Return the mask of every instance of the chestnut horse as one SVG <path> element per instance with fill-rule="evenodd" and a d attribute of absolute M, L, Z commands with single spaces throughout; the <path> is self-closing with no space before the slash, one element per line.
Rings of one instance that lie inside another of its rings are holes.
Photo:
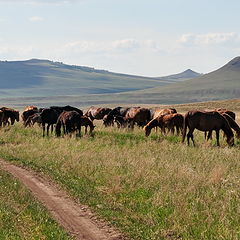
<path fill-rule="evenodd" d="M 186 135 L 187 128 L 189 128 L 188 134 L 187 135 L 187 139 L 188 145 L 190 144 L 189 139 L 191 138 L 192 141 L 194 146 L 195 146 L 193 135 L 195 128 L 201 131 L 211 131 L 215 130 L 216 132 L 217 146 L 220 146 L 219 141 L 219 131 L 222 129 L 227 137 L 227 142 L 229 146 L 233 146 L 234 144 L 234 136 L 230 126 L 226 118 L 218 112 L 216 111 L 209 112 L 195 111 L 190 111 L 185 114 L 184 119 L 184 125 L 183 132 L 182 143 L 184 143 Z"/>
<path fill-rule="evenodd" d="M 173 114 L 159 115 L 159 116 L 152 120 L 145 126 L 144 125 L 145 135 L 148 136 L 149 136 L 151 132 L 151 129 L 155 127 L 160 127 L 163 133 L 166 134 L 165 128 L 169 129 L 169 132 L 170 130 L 173 135 L 176 127 L 177 135 L 181 132 L 183 128 L 183 124 L 184 118 L 181 114 L 175 113 Z"/>

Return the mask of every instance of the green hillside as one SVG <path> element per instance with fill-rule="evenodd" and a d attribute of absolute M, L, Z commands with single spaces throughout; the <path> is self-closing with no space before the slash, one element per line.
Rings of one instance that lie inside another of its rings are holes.
<path fill-rule="evenodd" d="M 89 94 L 95 94 L 112 93 L 130 91 L 155 87 L 158 86 L 162 86 L 171 83 L 171 81 L 162 79 L 129 75 L 114 73 L 103 70 L 97 70 L 93 68 L 79 66 L 67 65 L 62 63 L 45 60 L 32 59 L 27 61 L 0 61 L 0 82 L 1 88 L 0 93 L 1 97 L 25 96 L 23 97 L 49 96 L 76 95 Z"/>
<path fill-rule="evenodd" d="M 184 103 L 201 101 L 222 100 L 227 99 L 240 98 L 240 57 L 236 57 L 228 63 L 219 69 L 210 73 L 188 80 L 181 82 L 175 83 L 170 85 L 152 88 L 139 91 L 129 92 L 129 93 L 114 95 L 121 103 L 125 98 L 130 102 L 155 103 L 167 104 Z"/>

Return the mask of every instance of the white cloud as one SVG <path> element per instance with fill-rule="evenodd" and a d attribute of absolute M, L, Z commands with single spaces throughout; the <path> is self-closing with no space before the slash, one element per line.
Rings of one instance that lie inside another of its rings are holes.
<path fill-rule="evenodd" d="M 140 50 L 147 50 L 151 51 L 160 52 L 164 50 L 160 48 L 160 44 L 158 42 L 151 40 L 140 40 L 128 38 L 127 39 L 123 39 L 110 41 L 87 41 L 85 40 L 70 42 L 64 45 L 63 48 L 64 51 L 67 50 L 75 52 L 84 52 L 95 53 L 99 53 L 106 52 L 104 53 L 123 52 L 130 52 Z"/>
<path fill-rule="evenodd" d="M 230 33 L 217 33 L 197 34 L 184 34 L 180 37 L 179 42 L 184 45 L 188 45 L 192 46 L 197 45 L 213 45 L 234 43 L 238 43 L 240 42 L 240 38 L 239 34 L 232 32 L 228 32 Z"/>
<path fill-rule="evenodd" d="M 29 21 L 34 22 L 40 22 L 44 20 L 42 17 L 37 16 L 33 16 L 29 18 Z"/>

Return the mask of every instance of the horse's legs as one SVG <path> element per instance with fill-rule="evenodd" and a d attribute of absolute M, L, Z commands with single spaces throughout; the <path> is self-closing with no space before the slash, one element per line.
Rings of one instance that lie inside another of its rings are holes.
<path fill-rule="evenodd" d="M 87 129 L 88 125 L 85 125 L 85 136 L 87 133 Z"/>
<path fill-rule="evenodd" d="M 42 124 L 43 132 L 43 138 L 45 135 L 45 123 Z"/>
<path fill-rule="evenodd" d="M 189 140 L 191 137 L 192 143 L 193 141 L 193 146 L 195 146 L 194 138 L 193 137 L 193 133 L 194 129 L 189 129 L 189 131 L 187 135 L 187 141 L 189 146 L 190 144 Z"/>
<path fill-rule="evenodd" d="M 219 141 L 219 130 L 215 130 L 216 132 L 216 134 L 217 146 L 220 146 Z"/>
<path fill-rule="evenodd" d="M 66 127 L 64 123 L 62 123 L 63 130 L 64 136 L 66 133 Z"/>
<path fill-rule="evenodd" d="M 49 132 L 50 124 L 48 124 L 47 127 L 47 136 L 49 136 Z"/>
<path fill-rule="evenodd" d="M 51 133 L 53 133 L 53 124 L 51 124 Z"/>
<path fill-rule="evenodd" d="M 210 139 L 212 139 L 212 130 L 210 130 L 207 135 L 207 141 Z M 205 131 L 205 133 L 206 133 L 206 132 Z M 205 138 L 206 140 L 206 137 Z"/>

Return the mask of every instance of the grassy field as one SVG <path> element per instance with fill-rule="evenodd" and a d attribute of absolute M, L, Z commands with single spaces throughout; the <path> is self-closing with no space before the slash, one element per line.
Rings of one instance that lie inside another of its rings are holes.
<path fill-rule="evenodd" d="M 98 123 L 93 137 L 85 136 L 80 139 L 74 137 L 56 138 L 52 136 L 48 138 L 41 138 L 41 131 L 38 127 L 30 129 L 24 128 L 20 124 L 2 129 L 0 133 L 0 156 L 8 160 L 47 175 L 54 181 L 58 183 L 80 202 L 88 205 L 98 214 L 112 223 L 128 235 L 130 239 L 145 240 L 149 239 L 154 240 L 162 239 L 211 240 L 235 240 L 240 239 L 240 151 L 240 141 L 235 141 L 235 147 L 229 148 L 224 139 L 220 141 L 221 147 L 216 147 L 216 142 L 204 142 L 203 133 L 195 132 L 197 147 L 189 147 L 181 143 L 181 138 L 176 136 L 169 136 L 165 137 L 158 133 L 153 132 L 149 138 L 145 137 L 142 129 L 135 129 L 132 133 L 126 130 L 111 128 L 104 128 Z M 181 112 L 187 106 L 182 106 Z"/>
<path fill-rule="evenodd" d="M 0 239 L 4 240 L 41 239 L 50 239 L 48 240 L 57 239 L 71 239 L 52 219 L 44 208 L 40 206 L 27 190 L 15 179 L 14 179 L 6 173 L 0 170 Z"/>

